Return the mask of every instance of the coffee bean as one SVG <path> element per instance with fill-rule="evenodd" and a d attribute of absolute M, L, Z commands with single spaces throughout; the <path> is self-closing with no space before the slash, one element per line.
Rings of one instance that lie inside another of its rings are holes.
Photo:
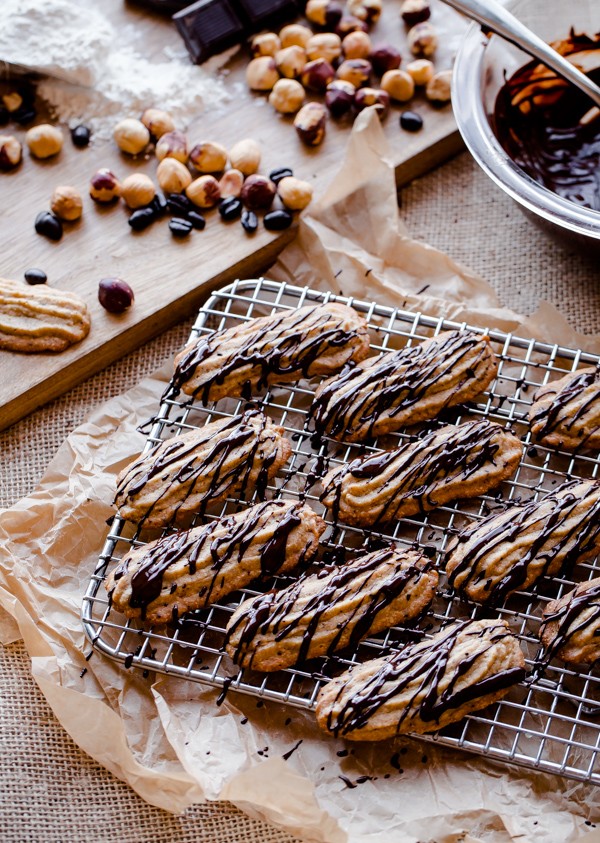
<path fill-rule="evenodd" d="M 293 176 L 293 172 L 291 168 L 285 167 L 281 167 L 271 171 L 269 174 L 269 179 L 276 184 L 284 178 Z"/>
<path fill-rule="evenodd" d="M 24 277 L 27 283 L 31 285 L 35 285 L 44 284 L 47 282 L 47 277 L 46 273 L 42 270 L 37 268 L 29 268 L 24 273 Z"/>
<path fill-rule="evenodd" d="M 83 148 L 89 145 L 91 137 L 91 131 L 87 126 L 80 124 L 71 129 L 71 138 L 74 145 L 79 148 Z"/>
<path fill-rule="evenodd" d="M 247 234 L 253 234 L 257 230 L 258 224 L 258 219 L 256 215 L 253 211 L 248 210 L 244 210 L 242 214 L 241 221 L 242 226 Z"/>
<path fill-rule="evenodd" d="M 54 241 L 59 241 L 63 234 L 63 227 L 61 221 L 51 212 L 45 211 L 40 213 L 36 216 L 35 223 L 35 229 L 37 233 L 46 237 Z"/>
<path fill-rule="evenodd" d="M 130 307 L 134 300 L 134 293 L 130 286 L 123 280 L 116 278 L 106 278 L 99 281 L 98 297 L 100 304 L 108 311 L 112 313 L 118 314 L 122 313 Z"/>
<path fill-rule="evenodd" d="M 242 212 L 242 204 L 241 200 L 235 197 L 228 197 L 220 202 L 218 209 L 221 218 L 225 221 L 231 221 L 240 217 Z"/>
<path fill-rule="evenodd" d="M 200 212 L 192 210 L 188 212 L 187 216 L 187 220 L 192 223 L 192 226 L 197 230 L 204 230 L 206 223 L 204 216 Z"/>
<path fill-rule="evenodd" d="M 284 210 L 275 210 L 265 214 L 263 220 L 265 228 L 270 231 L 281 231 L 286 229 L 291 225 L 293 218 L 291 214 Z"/>
<path fill-rule="evenodd" d="M 178 214 L 182 216 L 186 216 L 188 212 L 192 210 L 193 206 L 189 199 L 184 194 L 172 193 L 166 196 L 168 209 L 170 212 Z"/>
<path fill-rule="evenodd" d="M 37 114 L 36 110 L 30 105 L 24 105 L 10 114 L 13 121 L 22 126 L 27 125 L 33 121 L 36 118 Z"/>
<path fill-rule="evenodd" d="M 134 231 L 141 231 L 147 228 L 156 218 L 156 212 L 150 205 L 136 210 L 131 214 L 127 222 Z"/>
<path fill-rule="evenodd" d="M 417 112 L 405 111 L 400 116 L 400 125 L 405 131 L 415 132 L 419 131 L 423 126 L 423 119 Z"/>
<path fill-rule="evenodd" d="M 169 228 L 173 236 L 181 238 L 187 236 L 191 233 L 193 226 L 190 220 L 178 217 L 173 217 L 169 223 Z"/>
<path fill-rule="evenodd" d="M 168 203 L 165 197 L 161 194 L 157 193 L 148 207 L 152 208 L 157 216 L 162 216 L 167 212 L 168 208 Z"/>

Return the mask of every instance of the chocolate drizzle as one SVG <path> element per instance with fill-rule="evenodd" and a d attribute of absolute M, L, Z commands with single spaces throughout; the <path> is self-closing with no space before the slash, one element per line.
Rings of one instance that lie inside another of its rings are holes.
<path fill-rule="evenodd" d="M 584 447 L 588 444 L 597 444 L 600 439 L 600 368 L 587 368 L 562 378 L 557 382 L 542 388 L 536 396 L 529 415 L 530 424 L 537 440 L 543 440 L 551 434 L 556 433 L 562 437 L 572 437 L 579 440 L 579 447 Z"/>
<path fill-rule="evenodd" d="M 540 637 L 544 636 L 544 630 L 551 625 L 556 625 L 548 643 L 536 659 L 538 670 L 541 663 L 547 663 L 557 656 L 570 660 L 564 650 L 574 643 L 575 638 L 588 637 L 585 657 L 580 660 L 586 663 L 594 663 L 600 659 L 600 578 L 587 583 L 581 584 L 566 598 L 557 602 L 553 611 L 545 612 L 542 626 L 540 630 Z M 590 647 L 594 654 L 589 658 Z"/>

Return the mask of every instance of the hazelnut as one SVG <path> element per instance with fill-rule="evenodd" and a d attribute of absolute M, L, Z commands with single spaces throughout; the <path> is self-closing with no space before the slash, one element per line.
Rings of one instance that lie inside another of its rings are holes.
<path fill-rule="evenodd" d="M 311 200 L 313 195 L 313 187 L 308 183 L 292 176 L 283 178 L 278 184 L 277 188 L 277 192 L 284 206 L 289 210 L 302 210 L 307 207 Z"/>
<path fill-rule="evenodd" d="M 32 155 L 37 158 L 44 159 L 56 155 L 61 151 L 63 143 L 63 135 L 59 128 L 46 124 L 41 124 L 28 130 L 26 134 L 26 142 Z"/>
<path fill-rule="evenodd" d="M 342 54 L 342 43 L 340 38 L 337 34 L 329 32 L 315 34 L 309 41 L 306 46 L 306 53 L 308 60 L 313 60 L 322 58 L 332 64 Z"/>
<path fill-rule="evenodd" d="M 429 19 L 431 12 L 428 0 L 403 0 L 400 10 L 400 14 L 407 26 L 412 27 L 419 23 L 423 22 Z"/>
<path fill-rule="evenodd" d="M 95 173 L 90 182 L 90 194 L 91 198 L 100 203 L 109 203 L 121 196 L 121 184 L 115 175 L 108 168 L 102 168 Z"/>
<path fill-rule="evenodd" d="M 265 32 L 257 35 L 252 39 L 251 46 L 251 50 L 254 57 L 263 56 L 274 56 L 281 48 L 281 42 L 279 37 L 276 33 L 270 32 Z"/>
<path fill-rule="evenodd" d="M 15 136 L 11 135 L 4 135 L 0 134 L 0 170 L 9 170 L 17 166 L 22 159 L 22 146 Z"/>
<path fill-rule="evenodd" d="M 331 64 L 323 59 L 317 59 L 306 64 L 302 72 L 301 81 L 305 88 L 314 91 L 322 93 L 326 90 L 327 86 L 335 77 L 335 72 Z"/>
<path fill-rule="evenodd" d="M 23 104 L 23 99 L 21 95 L 16 91 L 12 91 L 2 96 L 2 101 L 4 106 L 9 113 L 13 113 L 19 110 Z"/>
<path fill-rule="evenodd" d="M 306 144 L 310 146 L 315 146 L 320 144 L 325 137 L 327 112 L 325 108 L 322 104 L 315 102 L 309 102 L 298 112 L 294 120 L 294 126 L 300 139 Z"/>
<path fill-rule="evenodd" d="M 387 44 L 383 44 L 375 47 L 371 52 L 369 59 L 373 67 L 374 72 L 379 76 L 390 70 L 399 68 L 401 64 L 401 54 L 394 46 Z"/>
<path fill-rule="evenodd" d="M 149 204 L 157 193 L 155 187 L 149 176 L 141 173 L 133 173 L 124 179 L 121 188 L 121 196 L 129 208 L 133 210 Z"/>
<path fill-rule="evenodd" d="M 452 70 L 444 70 L 435 74 L 427 84 L 425 91 L 426 96 L 433 104 L 442 105 L 450 101 L 451 97 L 451 90 Z"/>
<path fill-rule="evenodd" d="M 250 89 L 258 91 L 270 91 L 279 78 L 279 74 L 277 70 L 274 58 L 271 56 L 260 56 L 251 60 L 246 69 L 246 80 Z"/>
<path fill-rule="evenodd" d="M 388 93 L 383 90 L 365 87 L 358 90 L 355 97 L 354 106 L 358 112 L 369 106 L 375 106 L 380 118 L 382 120 L 388 115 L 390 100 Z"/>
<path fill-rule="evenodd" d="M 248 177 L 245 181 L 241 192 L 240 197 L 245 206 L 251 210 L 266 210 L 272 205 L 276 192 L 276 186 L 271 180 L 261 175 L 255 174 Z"/>
<path fill-rule="evenodd" d="M 325 103 L 329 111 L 334 118 L 341 118 L 350 112 L 353 106 L 356 89 L 352 84 L 343 80 L 334 80 L 328 87 L 325 96 Z"/>
<path fill-rule="evenodd" d="M 382 0 L 348 0 L 347 5 L 347 12 L 351 15 L 366 22 L 370 26 L 374 25 L 379 19 L 381 15 L 383 6 Z"/>
<path fill-rule="evenodd" d="M 416 86 L 425 86 L 434 75 L 434 65 L 429 59 L 415 59 L 406 66 L 406 70 L 412 78 Z"/>
<path fill-rule="evenodd" d="M 118 123 L 113 130 L 113 137 L 119 149 L 128 154 L 136 155 L 142 152 L 146 147 L 150 140 L 150 133 L 148 129 L 141 121 L 133 118 L 126 118 Z"/>
<path fill-rule="evenodd" d="M 303 48 L 295 45 L 279 50 L 274 58 L 276 67 L 278 71 L 282 76 L 292 79 L 298 77 L 306 63 L 306 54 Z"/>
<path fill-rule="evenodd" d="M 59 186 L 55 188 L 50 201 L 50 209 L 59 218 L 66 221 L 73 221 L 77 220 L 81 217 L 83 209 L 83 204 L 81 196 L 77 190 L 70 186 Z"/>
<path fill-rule="evenodd" d="M 343 52 L 346 59 L 367 59 L 371 50 L 371 40 L 368 34 L 359 30 L 348 33 L 342 43 Z"/>
<path fill-rule="evenodd" d="M 275 85 L 269 96 L 269 102 L 279 113 L 288 114 L 296 113 L 302 105 L 305 99 L 305 92 L 303 87 L 297 80 L 291 79 L 280 79 Z"/>
<path fill-rule="evenodd" d="M 337 78 L 351 83 L 357 88 L 368 84 L 371 76 L 372 68 L 370 62 L 364 59 L 348 59 L 341 63 L 336 72 Z"/>
<path fill-rule="evenodd" d="M 193 181 L 186 189 L 185 194 L 195 206 L 202 208 L 207 208 L 214 207 L 219 201 L 221 197 L 218 181 L 211 175 L 203 175 Z"/>
<path fill-rule="evenodd" d="M 222 199 L 232 197 L 236 198 L 240 196 L 244 180 L 244 175 L 239 169 L 230 169 L 220 178 L 219 185 L 220 195 Z"/>
<path fill-rule="evenodd" d="M 341 5 L 333 0 L 308 0 L 305 9 L 305 15 L 308 20 L 321 27 L 334 28 L 343 16 L 343 9 Z"/>
<path fill-rule="evenodd" d="M 201 173 L 215 173 L 222 172 L 225 168 L 227 164 L 228 154 L 226 149 L 221 144 L 213 142 L 207 141 L 195 145 L 190 151 L 189 156 L 190 163 Z"/>
<path fill-rule="evenodd" d="M 306 44 L 313 35 L 312 29 L 300 24 L 291 24 L 286 26 L 280 31 L 279 36 L 281 43 L 281 48 L 284 48 L 295 45 L 305 48 Z"/>
<path fill-rule="evenodd" d="M 166 111 L 155 108 L 148 108 L 143 113 L 141 117 L 141 121 L 148 130 L 153 139 L 157 140 L 167 133 L 175 130 L 175 125 L 171 115 Z"/>
<path fill-rule="evenodd" d="M 415 84 L 410 74 L 405 71 L 398 69 L 393 69 L 386 72 L 381 79 L 381 89 L 388 93 L 391 99 L 398 102 L 405 102 L 409 100 L 413 97 L 415 89 Z"/>
<path fill-rule="evenodd" d="M 163 135 L 156 144 L 155 153 L 159 161 L 161 161 L 166 158 L 173 158 L 184 164 L 188 161 L 187 138 L 183 133 L 178 131 L 172 131 Z"/>
<path fill-rule="evenodd" d="M 358 31 L 368 32 L 368 26 L 366 22 L 352 15 L 344 15 L 335 28 L 335 31 L 342 39 L 351 32 Z"/>
<path fill-rule="evenodd" d="M 255 141 L 251 139 L 243 139 L 237 143 L 231 148 L 229 156 L 232 168 L 239 170 L 245 177 L 256 173 L 260 165 L 261 157 L 261 150 L 259 144 Z"/>
<path fill-rule="evenodd" d="M 437 49 L 438 41 L 437 35 L 433 26 L 428 22 L 424 22 L 416 25 L 410 29 L 407 36 L 410 49 L 413 54 L 418 56 L 429 57 L 433 55 Z"/>
<path fill-rule="evenodd" d="M 160 188 L 166 193 L 182 193 L 192 181 L 192 177 L 186 166 L 176 159 L 172 158 L 165 158 L 159 164 L 157 170 L 157 178 Z"/>

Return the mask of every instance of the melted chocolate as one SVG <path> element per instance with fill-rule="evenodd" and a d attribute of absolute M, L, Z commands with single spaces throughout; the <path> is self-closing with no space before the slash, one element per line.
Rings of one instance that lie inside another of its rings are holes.
<path fill-rule="evenodd" d="M 586 415 L 593 411 L 600 402 L 600 368 L 583 370 L 568 380 L 556 393 L 549 406 L 541 406 L 530 414 L 530 423 L 532 427 L 537 427 L 535 434 L 537 439 L 542 439 L 557 430 L 561 430 L 568 434 L 580 427 Z M 598 435 L 600 431 L 600 425 L 592 424 L 581 434 L 581 447 L 585 447 L 586 441 Z M 572 402 L 578 399 L 585 390 L 594 386 L 596 387 L 576 410 L 567 406 Z M 600 172 L 600 159 L 598 164 Z"/>

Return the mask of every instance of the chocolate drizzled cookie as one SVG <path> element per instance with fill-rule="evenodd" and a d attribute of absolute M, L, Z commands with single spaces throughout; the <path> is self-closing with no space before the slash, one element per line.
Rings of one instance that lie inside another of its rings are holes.
<path fill-rule="evenodd" d="M 543 611 L 543 622 L 540 628 L 540 636 L 543 646 L 543 650 L 540 660 L 545 662 L 557 657 L 570 664 L 594 664 L 600 660 L 600 577 L 580 584 L 575 589 L 558 600 L 550 602 Z"/>
<path fill-rule="evenodd" d="M 201 428 L 164 441 L 149 453 L 137 459 L 118 476 L 115 503 L 122 518 L 151 527 L 161 527 L 180 521 L 190 514 L 204 511 L 208 505 L 256 491 L 259 500 L 264 498 L 267 486 L 291 454 L 291 444 L 283 435 L 283 429 L 278 427 L 259 410 L 251 409 L 238 416 L 217 420 Z"/>
<path fill-rule="evenodd" d="M 584 368 L 544 385 L 536 392 L 529 414 L 529 421 L 534 438 L 543 445 L 569 450 L 589 448 L 596 450 L 600 449 L 600 368 Z"/>
<path fill-rule="evenodd" d="M 574 564 L 595 556 L 600 550 L 600 482 L 589 480 L 580 482 L 569 482 L 538 501 L 514 504 L 502 513 L 492 515 L 470 525 L 454 538 L 447 551 L 446 571 L 450 585 L 473 601 L 479 603 L 497 603 L 516 590 L 528 588 L 544 575 L 552 576 L 572 568 Z"/>
<path fill-rule="evenodd" d="M 339 371 L 350 361 L 357 362 L 365 358 L 369 349 L 369 338 L 366 320 L 354 310 L 346 305 L 331 302 L 289 311 L 278 312 L 270 316 L 254 319 L 233 327 L 202 336 L 187 346 L 175 359 L 174 388 L 199 398 L 205 403 L 229 396 L 249 398 L 265 386 L 296 381 L 303 377 L 329 376 Z"/>
<path fill-rule="evenodd" d="M 239 513 L 216 520 L 204 526 L 166 536 L 143 546 L 132 548 L 106 578 L 105 586 L 116 609 L 131 618 L 141 618 L 150 624 L 174 621 L 186 612 L 204 607 L 245 586 L 258 577 L 284 573 L 312 558 L 317 551 L 319 538 L 326 525 L 307 505 L 279 500 L 258 504 Z"/>
<path fill-rule="evenodd" d="M 398 549 L 393 546 L 370 553 L 340 567 L 329 566 L 315 574 L 304 576 L 288 588 L 278 591 L 271 591 L 246 601 L 235 611 L 227 626 L 226 651 L 239 665 L 262 671 L 280 670 L 316 657 L 331 655 L 338 650 L 347 647 L 355 648 L 362 639 L 397 624 L 405 624 L 419 616 L 434 599 L 439 574 L 432 569 L 430 561 L 415 551 Z"/>
<path fill-rule="evenodd" d="M 494 488 L 514 473 L 522 454 L 522 444 L 515 435 L 486 419 L 453 426 L 446 426 L 398 449 L 355 459 L 332 470 L 324 477 L 322 500 L 331 511 L 333 519 L 357 526 L 370 527 L 401 517 L 427 511 L 453 500 L 476 497 Z"/>
<path fill-rule="evenodd" d="M 317 430 L 334 438 L 358 442 L 436 417 L 445 408 L 472 400 L 487 387 L 497 372 L 497 364 L 488 336 L 469 331 L 450 331 L 429 339 L 417 346 L 384 353 L 374 359 L 368 359 L 353 367 L 347 367 L 342 373 L 319 386 L 311 411 Z"/>
<path fill-rule="evenodd" d="M 450 624 L 431 638 L 405 648 L 396 654 L 357 665 L 327 684 L 318 694 L 316 710 L 317 722 L 324 730 L 349 740 L 382 740 L 399 734 L 433 732 L 461 719 L 468 713 L 479 710 L 502 698 L 512 686 L 525 677 L 525 660 L 517 639 L 509 630 L 505 620 L 486 620 L 460 621 Z"/>

